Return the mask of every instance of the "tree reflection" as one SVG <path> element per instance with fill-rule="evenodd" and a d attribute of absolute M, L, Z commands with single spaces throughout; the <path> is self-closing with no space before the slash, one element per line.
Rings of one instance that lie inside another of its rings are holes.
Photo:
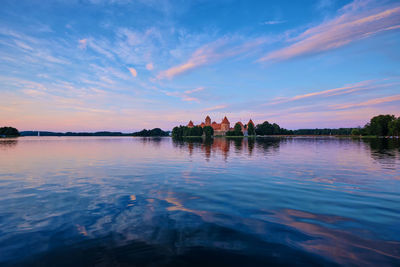
<path fill-rule="evenodd" d="M 4 150 L 8 149 L 13 148 L 18 144 L 18 140 L 14 139 L 5 139 L 1 140 L 0 138 L 0 149 Z"/>
<path fill-rule="evenodd" d="M 377 161 L 381 164 L 388 166 L 390 168 L 395 168 L 396 160 L 400 159 L 400 139 L 380 138 L 373 138 L 369 139 L 361 139 L 363 143 L 367 145 L 370 149 L 371 155 L 372 158 Z"/>
<path fill-rule="evenodd" d="M 226 161 L 229 157 L 233 145 L 235 154 L 246 154 L 251 157 L 255 151 L 259 151 L 259 153 L 275 153 L 279 148 L 279 143 L 283 140 L 279 138 L 221 138 L 217 137 L 209 139 L 199 138 L 173 139 L 173 145 L 181 149 L 187 150 L 190 156 L 192 156 L 196 149 L 199 149 L 208 161 L 213 154 L 221 154 Z"/>

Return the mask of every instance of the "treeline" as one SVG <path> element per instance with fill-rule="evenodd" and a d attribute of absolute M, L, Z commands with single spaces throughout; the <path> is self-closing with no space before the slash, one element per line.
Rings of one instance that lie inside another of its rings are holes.
<path fill-rule="evenodd" d="M 141 131 L 132 133 L 112 132 L 107 131 L 93 132 L 94 133 L 88 132 L 64 132 L 66 133 L 60 132 L 38 131 L 25 131 L 21 132 L 21 136 L 38 136 L 38 132 L 40 136 L 141 136 L 145 137 L 160 136 L 169 136 L 169 132 L 168 131 L 164 131 L 159 128 L 153 128 L 155 129 L 148 130 L 144 129 Z"/>
<path fill-rule="evenodd" d="M 335 129 L 325 128 L 321 129 L 315 128 L 317 129 L 306 129 L 290 130 L 291 134 L 296 135 L 350 135 L 353 129 L 354 128 L 341 128 Z"/>
<path fill-rule="evenodd" d="M 110 132 L 106 131 L 96 132 L 90 133 L 92 132 L 64 132 L 66 133 L 60 132 L 39 131 L 22 131 L 20 136 L 38 136 L 38 132 L 40 136 L 131 136 L 132 134 L 117 132 Z"/>
<path fill-rule="evenodd" d="M 11 127 L 1 127 L 0 130 L 0 137 L 16 137 L 20 136 L 20 135 L 19 131 L 15 128 Z"/>
<path fill-rule="evenodd" d="M 393 115 L 386 114 L 388 115 L 379 115 L 372 118 L 369 123 L 368 123 L 363 127 L 356 128 L 352 130 L 351 135 L 374 136 L 400 136 L 400 117 L 397 118 Z"/>
<path fill-rule="evenodd" d="M 163 131 L 163 130 L 159 128 L 155 128 L 150 130 L 144 129 L 142 131 L 136 132 L 132 134 L 134 136 L 149 137 L 158 136 L 156 137 L 163 136 L 169 136 L 169 131 Z"/>
<path fill-rule="evenodd" d="M 179 139 L 185 137 L 200 137 L 204 135 L 206 138 L 210 137 L 214 135 L 214 131 L 212 127 L 210 126 L 206 126 L 202 128 L 201 126 L 197 126 L 191 127 L 184 126 L 180 126 L 174 127 L 171 134 L 173 138 L 175 138 Z"/>

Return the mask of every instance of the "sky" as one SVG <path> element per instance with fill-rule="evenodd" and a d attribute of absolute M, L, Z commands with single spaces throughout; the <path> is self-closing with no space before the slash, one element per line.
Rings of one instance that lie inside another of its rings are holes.
<path fill-rule="evenodd" d="M 169 0 L 32 0 L 28 1 L 2 0 L 0 12 L 0 126 L 12 126 L 22 130 L 75 131 L 98 131 L 103 130 L 129 132 L 158 127 L 168 131 L 178 124 L 186 125 L 190 119 L 199 124 L 207 115 L 219 123 L 225 115 L 232 122 L 241 121 L 245 123 L 251 118 L 256 124 L 268 121 L 289 129 L 355 127 L 364 125 L 373 116 L 380 114 L 400 115 L 400 1 L 371 0 L 355 1 L 338 0 L 268 1 L 201 0 L 197 1 Z"/>

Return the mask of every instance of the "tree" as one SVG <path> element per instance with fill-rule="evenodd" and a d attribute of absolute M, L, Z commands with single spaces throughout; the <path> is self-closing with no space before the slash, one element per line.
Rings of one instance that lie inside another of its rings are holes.
<path fill-rule="evenodd" d="M 372 118 L 369 124 L 369 130 L 370 134 L 378 136 L 387 136 L 389 132 L 389 123 L 394 120 L 395 120 L 395 116 L 393 115 L 379 115 Z"/>
<path fill-rule="evenodd" d="M 178 126 L 180 127 L 174 127 L 172 131 L 172 137 L 178 139 L 182 138 L 183 136 L 183 126 Z"/>
<path fill-rule="evenodd" d="M 281 130 L 279 125 L 275 123 L 272 124 L 273 130 L 273 134 L 276 135 L 280 134 Z"/>
<path fill-rule="evenodd" d="M 16 137 L 20 136 L 20 135 L 19 131 L 15 128 L 11 127 L 1 127 L 0 130 L 0 136 L 11 137 Z"/>
<path fill-rule="evenodd" d="M 258 124 L 256 127 L 256 133 L 259 135 L 272 135 L 273 133 L 273 126 L 267 121 L 266 121 L 261 124 Z"/>
<path fill-rule="evenodd" d="M 361 132 L 359 128 L 355 128 L 351 131 L 351 135 L 358 136 L 362 133 Z"/>
<path fill-rule="evenodd" d="M 209 138 L 214 135 L 214 129 L 210 126 L 206 126 L 203 128 L 203 132 L 206 138 Z"/>
<path fill-rule="evenodd" d="M 163 136 L 168 136 L 169 134 L 170 133 L 159 128 L 155 128 L 151 130 L 143 129 L 142 131 L 133 133 L 132 135 L 135 136 L 149 137 L 158 136 L 156 137 Z M 104 134 L 106 135 L 110 135 L 109 133 L 105 132 Z M 99 133 L 95 133 L 94 135 L 99 135 Z M 175 134 L 177 134 L 177 130 L 175 130 Z M 177 128 L 176 126 L 175 128 Z M 118 134 L 117 132 L 116 134 Z M 101 132 L 100 133 L 101 135 Z"/>
<path fill-rule="evenodd" d="M 242 128 L 240 124 L 238 123 L 236 123 L 234 127 L 234 131 L 236 136 L 243 136 Z"/>
<path fill-rule="evenodd" d="M 172 133 L 172 137 L 178 139 L 179 139 L 183 137 L 198 136 L 198 137 L 202 136 L 203 132 L 203 129 L 199 126 L 192 127 L 190 128 L 186 126 L 181 126 L 177 127 L 174 127 Z"/>
<path fill-rule="evenodd" d="M 248 135 L 255 135 L 255 129 L 253 124 L 251 123 L 249 123 L 247 127 L 248 133 Z"/>
<path fill-rule="evenodd" d="M 400 136 L 400 117 L 390 122 L 388 126 L 389 128 L 389 134 L 392 136 Z"/>

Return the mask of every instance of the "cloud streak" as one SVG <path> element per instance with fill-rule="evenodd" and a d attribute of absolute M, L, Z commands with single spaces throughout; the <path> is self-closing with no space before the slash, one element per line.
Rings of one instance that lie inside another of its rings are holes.
<path fill-rule="evenodd" d="M 173 92 L 162 90 L 162 91 L 165 95 L 179 97 L 184 101 L 199 101 L 199 99 L 193 96 L 192 95 L 192 94 L 197 93 L 204 90 L 206 88 L 202 87 L 199 87 L 191 90 L 187 90 L 183 92 Z"/>
<path fill-rule="evenodd" d="M 284 20 L 269 20 L 271 21 L 266 21 L 261 24 L 265 25 L 272 25 L 281 24 L 287 22 Z"/>
<path fill-rule="evenodd" d="M 299 56 L 313 54 L 337 48 L 358 40 L 365 38 L 380 32 L 398 29 L 400 29 L 400 6 L 375 9 L 371 11 L 365 11 L 364 8 L 366 4 L 362 2 L 354 2 L 342 9 L 343 14 L 329 21 L 309 29 L 293 39 L 294 43 L 287 47 L 274 51 L 259 59 L 260 62 L 285 60 Z"/>
<path fill-rule="evenodd" d="M 400 94 L 396 95 L 386 97 L 371 99 L 367 101 L 356 103 L 349 103 L 345 104 L 337 105 L 332 106 L 332 108 L 337 110 L 342 109 L 347 109 L 357 107 L 363 107 L 368 106 L 377 105 L 385 103 L 390 102 L 400 101 Z"/>
<path fill-rule="evenodd" d="M 334 96 L 338 95 L 347 94 L 363 90 L 367 90 L 370 89 L 375 88 L 378 86 L 384 87 L 389 85 L 385 84 L 379 85 L 374 85 L 375 81 L 371 80 L 368 80 L 345 86 L 337 88 L 314 92 L 295 96 L 286 98 L 287 97 L 280 98 L 277 100 L 273 102 L 268 103 L 265 105 L 272 105 L 285 103 L 299 100 L 309 98 L 321 96 L 323 97 Z"/>
<path fill-rule="evenodd" d="M 214 42 L 205 45 L 197 49 L 190 57 L 187 61 L 183 63 L 160 72 L 157 76 L 157 79 L 161 80 L 164 79 L 171 79 L 178 75 L 182 74 L 189 71 L 202 66 L 213 63 L 225 58 L 231 57 L 247 52 L 253 48 L 258 46 L 266 42 L 266 39 L 260 38 L 247 42 L 243 43 L 235 44 L 235 38 L 223 37 Z"/>
<path fill-rule="evenodd" d="M 205 112 L 219 110 L 227 108 L 227 105 L 217 105 L 215 106 L 211 106 L 213 107 L 206 108 L 201 111 Z"/>

